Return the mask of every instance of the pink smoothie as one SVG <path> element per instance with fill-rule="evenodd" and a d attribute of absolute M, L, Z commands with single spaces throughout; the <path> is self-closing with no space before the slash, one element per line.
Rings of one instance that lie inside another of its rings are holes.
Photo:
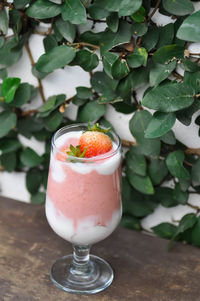
<path fill-rule="evenodd" d="M 84 164 L 84 168 L 89 168 L 87 173 L 81 173 L 74 169 L 72 164 L 78 164 L 76 163 L 65 161 L 65 155 L 63 156 L 59 153 L 53 153 L 54 159 L 61 162 L 62 172 L 65 176 L 63 181 L 57 181 L 52 173 L 52 166 L 53 162 L 51 157 L 50 169 L 49 173 L 47 195 L 53 204 L 56 210 L 58 218 L 60 214 L 73 221 L 74 228 L 76 229 L 79 222 L 85 218 L 95 216 L 95 225 L 106 226 L 111 220 L 114 212 L 121 209 L 121 176 L 120 163 L 112 173 L 107 172 L 107 174 L 102 174 L 98 172 L 98 168 L 90 171 L 92 163 L 77 163 L 80 164 Z M 68 148 L 70 144 L 78 145 L 78 138 L 69 138 L 58 148 L 62 151 Z M 98 166 L 104 163 L 99 161 Z M 112 161 L 112 157 L 108 159 Z"/>

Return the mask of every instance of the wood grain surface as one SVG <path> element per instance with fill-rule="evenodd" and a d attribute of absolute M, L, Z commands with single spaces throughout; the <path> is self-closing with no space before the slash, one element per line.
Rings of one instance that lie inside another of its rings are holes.
<path fill-rule="evenodd" d="M 93 301 L 124 301 L 128 300 L 133 301 L 200 301 L 200 291 L 199 287 L 200 279 L 200 250 L 194 247 L 177 243 L 174 246 L 171 252 L 167 252 L 168 241 L 146 235 L 126 229 L 120 228 L 113 233 L 109 238 L 93 246 L 92 253 L 105 259 L 111 264 L 115 272 L 115 279 L 111 286 L 104 291 L 98 294 L 90 296 L 77 295 L 64 292 L 55 287 L 51 282 L 49 278 L 49 271 L 52 264 L 56 259 L 67 254 L 71 253 L 71 245 L 54 234 L 47 223 L 44 212 L 44 207 L 19 202 L 1 197 L 0 200 L 0 301 L 33 301 L 37 300 L 48 301 Z"/>

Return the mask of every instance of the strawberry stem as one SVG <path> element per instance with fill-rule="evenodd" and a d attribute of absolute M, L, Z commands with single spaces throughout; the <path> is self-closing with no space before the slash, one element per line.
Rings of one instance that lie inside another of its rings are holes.
<path fill-rule="evenodd" d="M 81 158 L 83 158 L 87 150 L 87 148 L 86 146 L 84 150 L 82 153 L 80 147 L 82 146 L 78 145 L 75 147 L 71 144 L 70 147 L 70 151 L 67 151 L 66 153 L 71 156 Z"/>

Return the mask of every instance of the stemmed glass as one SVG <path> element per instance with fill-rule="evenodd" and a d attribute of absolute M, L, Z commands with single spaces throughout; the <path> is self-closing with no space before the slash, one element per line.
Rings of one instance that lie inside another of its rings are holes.
<path fill-rule="evenodd" d="M 76 146 L 83 131 L 87 130 L 86 124 L 78 124 L 63 127 L 55 133 L 52 139 L 52 146 L 47 189 L 46 206 L 45 205 L 47 219 L 54 232 L 64 239 L 72 243 L 73 247 L 73 254 L 65 256 L 59 259 L 53 264 L 50 275 L 51 279 L 56 286 L 68 292 L 76 293 L 89 294 L 100 292 L 110 285 L 113 279 L 113 271 L 111 267 L 105 260 L 93 255 L 89 255 L 91 245 L 104 239 L 112 233 L 119 223 L 122 214 L 121 199 L 121 143 L 119 138 L 114 132 L 110 131 L 110 136 L 113 143 L 113 147 L 111 151 L 99 156 L 88 158 L 76 158 L 68 155 L 66 151 L 71 144 Z"/>

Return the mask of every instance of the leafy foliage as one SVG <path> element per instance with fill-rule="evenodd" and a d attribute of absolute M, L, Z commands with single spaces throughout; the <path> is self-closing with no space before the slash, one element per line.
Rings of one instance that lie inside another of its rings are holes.
<path fill-rule="evenodd" d="M 9 172 L 15 171 L 26 171 L 26 186 L 31 195 L 31 201 L 37 204 L 44 203 L 47 180 L 51 134 L 61 126 L 75 122 L 63 114 L 71 102 L 78 108 L 76 122 L 96 121 L 107 126 L 111 126 L 104 117 L 108 105 L 113 107 L 119 113 L 132 114 L 129 124 L 130 131 L 136 142 L 128 150 L 124 157 L 123 180 L 123 216 L 121 224 L 132 229 L 142 230 L 141 219 L 151 213 L 160 204 L 165 207 L 181 205 L 187 206 L 190 192 L 200 193 L 200 165 L 199 150 L 191 150 L 177 140 L 173 131 L 174 125 L 177 120 L 188 127 L 195 115 L 196 126 L 200 127 L 200 74 L 199 55 L 193 56 L 188 47 L 189 42 L 200 42 L 200 11 L 194 11 L 194 1 L 186 0 L 178 1 L 168 0 L 158 1 L 136 0 L 95 0 L 91 1 L 73 0 L 14 0 L 13 2 L 5 0 L 0 5 L 0 77 L 1 81 L 0 94 L 0 168 Z M 42 79 L 48 80 L 48 74 L 67 66 L 78 66 L 90 74 L 90 87 L 77 87 L 75 95 L 69 98 L 64 94 L 51 95 L 47 100 L 42 89 Z M 199 233 L 200 221 L 197 208 L 196 213 L 185 215 L 177 225 L 163 223 L 151 229 L 157 235 L 171 240 L 170 247 L 174 240 L 182 240 L 200 247 Z M 9 67 L 19 62 L 23 52 L 27 50 L 32 66 L 32 72 L 38 82 L 35 87 L 17 77 L 10 77 Z M 43 40 L 44 52 L 35 63 L 28 44 L 32 34 L 38 33 L 40 22 L 45 23 L 48 27 Z M 19 134 L 29 139 L 32 137 L 45 143 L 45 153 L 40 157 L 32 148 L 26 148 L 19 142 Z M 151 19 L 157 10 L 162 14 L 173 17 L 174 22 L 160 27 Z M 36 94 L 41 95 L 41 104 L 36 109 L 27 111 L 27 104 L 35 98 Z M 99 22 L 105 25 L 99 32 L 94 28 Z M 170 188 L 161 185 L 170 181 L 175 184 Z M 137 97 L 137 88 L 145 92 L 143 96 Z M 184 76 L 178 73 L 181 67 L 184 71 Z"/>

